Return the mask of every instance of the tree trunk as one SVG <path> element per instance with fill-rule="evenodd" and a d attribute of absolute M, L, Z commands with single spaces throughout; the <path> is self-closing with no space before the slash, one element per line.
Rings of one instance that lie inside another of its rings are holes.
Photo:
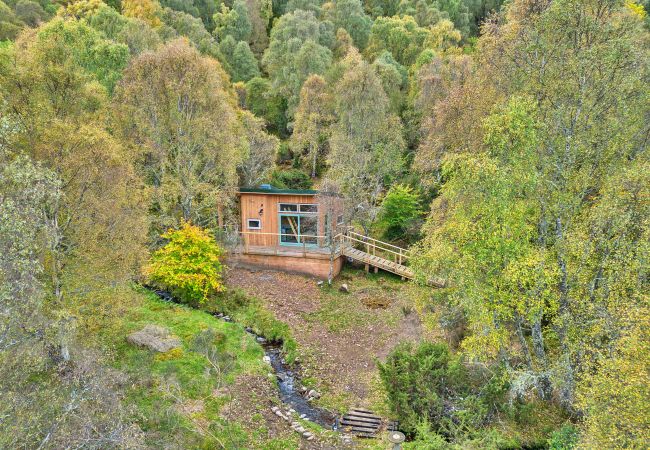
<path fill-rule="evenodd" d="M 560 391 L 560 401 L 562 406 L 568 411 L 573 411 L 573 405 L 575 386 L 574 368 L 571 359 L 568 337 L 569 294 L 568 279 L 568 274 L 565 260 L 561 250 L 563 235 L 563 231 L 561 217 L 556 217 L 556 237 L 557 241 L 556 245 L 561 248 L 558 252 L 558 263 L 560 274 L 560 279 L 559 288 L 560 292 L 559 305 L 559 322 L 557 330 L 562 354 L 561 357 L 564 373 L 563 374 L 563 382 Z"/>
<path fill-rule="evenodd" d="M 524 353 L 525 358 L 528 368 L 531 372 L 534 370 L 533 361 L 529 345 L 525 337 L 523 332 L 522 325 L 523 319 L 519 313 L 515 313 L 515 318 L 516 332 Z"/>
<path fill-rule="evenodd" d="M 542 368 L 542 372 L 539 376 L 538 388 L 540 393 L 541 398 L 546 400 L 550 399 L 552 392 L 552 384 L 547 372 L 548 364 L 545 352 L 544 345 L 541 322 L 542 313 L 540 313 L 533 322 L 532 327 L 532 337 L 533 349 L 536 358 L 539 362 Z"/>

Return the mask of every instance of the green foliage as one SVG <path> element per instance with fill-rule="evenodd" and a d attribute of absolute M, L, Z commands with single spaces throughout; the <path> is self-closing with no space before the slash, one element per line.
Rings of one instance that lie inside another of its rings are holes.
<path fill-rule="evenodd" d="M 263 57 L 262 62 L 269 74 L 274 92 L 286 98 L 288 109 L 288 116 L 292 118 L 299 101 L 299 94 L 303 83 L 310 74 L 323 74 L 330 67 L 332 56 L 331 50 L 327 47 L 333 44 L 333 33 L 329 30 L 325 29 L 312 12 L 298 10 L 280 17 L 271 30 L 270 44 Z"/>
<path fill-rule="evenodd" d="M 378 211 L 379 195 L 392 180 L 399 175 L 403 167 L 402 153 L 405 146 L 403 141 L 401 124 L 398 117 L 389 113 L 389 101 L 373 68 L 352 48 L 346 57 L 340 64 L 342 70 L 341 77 L 336 83 L 334 98 L 336 120 L 331 129 L 328 179 L 337 185 L 347 200 L 349 213 L 367 229 L 374 220 Z"/>
<path fill-rule="evenodd" d="M 389 240 L 404 239 L 410 240 L 409 238 L 417 235 L 417 220 L 421 217 L 422 213 L 419 194 L 409 186 L 398 184 L 394 184 L 388 191 L 381 204 L 377 226 L 382 232 L 383 237 Z"/>
<path fill-rule="evenodd" d="M 129 57 L 128 47 L 122 44 L 117 44 L 102 38 L 98 32 L 81 22 L 75 21 L 66 21 L 55 19 L 38 30 L 38 40 L 49 46 L 48 56 L 53 57 L 56 51 L 61 52 L 56 56 L 60 59 L 69 59 L 94 76 L 111 92 L 113 88 L 122 75 L 122 71 L 126 67 Z"/>
<path fill-rule="evenodd" d="M 152 226 L 152 240 L 156 240 L 163 230 L 177 226 L 182 219 L 203 227 L 215 227 L 226 213 L 225 208 L 233 201 L 238 177 L 237 168 L 246 156 L 246 142 L 242 137 L 241 123 L 237 115 L 236 101 L 228 83 L 228 78 L 218 62 L 202 55 L 185 41 L 179 39 L 168 43 L 154 52 L 145 52 L 132 60 L 115 95 L 114 116 L 124 139 L 130 139 L 145 156 L 140 167 L 142 177 L 152 188 L 151 210 Z"/>
<path fill-rule="evenodd" d="M 428 29 L 419 26 L 413 17 L 409 16 L 400 17 L 397 16 L 393 17 L 380 17 L 375 20 L 372 26 L 368 46 L 366 50 L 367 55 L 371 58 L 376 58 L 385 51 L 390 52 L 395 59 L 401 64 L 405 66 L 409 66 L 413 64 L 418 56 L 424 49 L 430 34 Z"/>
<path fill-rule="evenodd" d="M 325 80 L 317 75 L 312 75 L 306 81 L 301 89 L 300 102 L 296 114 L 291 142 L 291 146 L 299 157 L 303 159 L 303 166 L 310 168 L 311 176 L 316 177 L 322 157 L 326 150 L 326 143 L 330 130 L 330 126 L 334 119 L 333 100 Z"/>
<path fill-rule="evenodd" d="M 248 16 L 248 12 L 245 0 L 235 0 L 232 5 L 232 8 L 228 8 L 225 4 L 221 4 L 221 11 L 214 15 L 215 28 L 214 32 L 221 42 L 227 36 L 232 36 L 235 41 L 244 41 L 248 42 L 251 36 L 252 30 L 252 26 Z"/>
<path fill-rule="evenodd" d="M 441 421 L 445 415 L 445 403 L 457 395 L 465 395 L 468 374 L 458 358 L 452 355 L 445 344 L 423 343 L 415 348 L 409 343 L 398 345 L 390 354 L 385 363 L 378 363 L 381 379 L 388 396 L 389 407 L 399 421 L 401 429 L 411 434 L 416 432 L 421 421 L 426 419 L 433 427 L 440 427 Z"/>
<path fill-rule="evenodd" d="M 258 63 L 247 42 L 243 41 L 235 42 L 235 40 L 231 35 L 227 35 L 218 45 L 220 60 L 223 64 L 224 68 L 230 75 L 232 82 L 247 81 L 260 75 Z"/>
<path fill-rule="evenodd" d="M 203 22 L 201 20 L 183 12 L 173 10 L 169 8 L 163 8 L 160 17 L 165 26 L 160 34 L 167 34 L 167 39 L 170 39 L 178 35 L 187 37 L 197 50 L 204 54 L 215 58 L 219 58 L 220 54 L 212 36 L 206 29 Z"/>
<path fill-rule="evenodd" d="M 571 450 L 575 448 L 579 438 L 579 431 L 571 424 L 565 424 L 560 429 L 553 432 L 548 440 L 548 450 Z"/>
<path fill-rule="evenodd" d="M 285 98 L 272 92 L 272 84 L 268 79 L 259 77 L 254 77 L 245 84 L 246 92 L 245 107 L 257 116 L 265 119 L 270 129 L 281 135 L 286 133 L 287 118 L 285 113 L 287 106 L 287 102 Z"/>
<path fill-rule="evenodd" d="M 510 3 L 502 24 L 493 23 L 477 44 L 470 68 L 451 72 L 454 77 L 470 76 L 457 90 L 447 91 L 444 71 L 437 61 L 421 68 L 423 79 L 440 74 L 442 83 L 431 83 L 419 98 L 425 102 L 441 90 L 450 94 L 432 104 L 426 117 L 433 125 L 423 145 L 434 150 L 423 154 L 421 159 L 443 164 L 428 173 L 444 181 L 441 198 L 434 202 L 422 254 L 422 274 L 443 274 L 450 282 L 450 301 L 462 306 L 470 328 L 462 347 L 483 360 L 512 363 L 509 373 L 511 395 L 522 399 L 536 395 L 548 402 L 555 394 L 566 412 L 585 412 L 579 446 L 586 448 L 634 447 L 648 436 L 639 426 L 641 397 L 647 396 L 637 380 L 647 364 L 641 362 L 643 317 L 647 317 L 647 285 L 648 223 L 637 218 L 648 216 L 647 195 L 647 144 L 638 135 L 646 133 L 648 50 L 639 43 L 648 39 L 640 19 L 619 3 L 601 14 L 592 0 L 555 1 L 541 11 L 532 11 L 525 2 Z M 594 39 L 574 39 L 587 33 Z M 534 416 L 534 411 L 521 411 L 523 416 Z"/>
<path fill-rule="evenodd" d="M 309 175 L 300 169 L 288 169 L 286 170 L 275 170 L 271 176 L 271 184 L 275 187 L 283 189 L 311 189 L 313 182 Z"/>
<path fill-rule="evenodd" d="M 408 82 L 408 74 L 406 68 L 400 64 L 395 60 L 390 52 L 385 51 L 377 58 L 376 58 L 372 65 L 381 81 L 382 85 L 390 103 L 390 112 L 397 114 L 401 112 L 404 100 L 404 91 Z"/>
<path fill-rule="evenodd" d="M 326 3 L 323 7 L 323 14 L 325 18 L 333 23 L 335 29 L 343 28 L 349 33 L 356 47 L 361 50 L 365 48 L 368 42 L 372 21 L 364 12 L 361 0 L 336 0 Z"/>
<path fill-rule="evenodd" d="M 152 254 L 149 264 L 145 270 L 146 275 L 151 283 L 170 292 L 185 303 L 194 306 L 204 304 L 210 297 L 223 290 L 222 275 L 223 266 L 220 260 L 222 252 L 216 242 L 205 230 L 184 222 L 179 230 L 170 230 L 161 237 L 169 242 Z"/>

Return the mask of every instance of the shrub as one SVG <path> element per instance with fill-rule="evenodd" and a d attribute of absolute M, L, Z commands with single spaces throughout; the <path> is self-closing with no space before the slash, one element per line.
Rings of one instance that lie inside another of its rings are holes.
<path fill-rule="evenodd" d="M 392 240 L 402 239 L 409 241 L 413 239 L 417 234 L 417 223 L 422 214 L 419 194 L 409 186 L 397 184 L 391 187 L 382 202 L 377 225 L 381 233 L 385 239 Z"/>
<path fill-rule="evenodd" d="M 271 182 L 275 187 L 283 189 L 310 189 L 312 186 L 312 180 L 308 174 L 298 169 L 290 169 L 288 170 L 277 170 L 272 173 Z"/>
<path fill-rule="evenodd" d="M 203 304 L 213 295 L 223 290 L 222 277 L 223 266 L 220 261 L 221 249 L 205 229 L 184 222 L 179 230 L 170 230 L 161 236 L 169 242 L 153 254 L 145 272 L 151 284 L 168 291 L 183 302 L 195 307 Z"/>
<path fill-rule="evenodd" d="M 401 344 L 392 351 L 384 364 L 379 363 L 380 377 L 388 395 L 389 406 L 400 422 L 401 429 L 410 434 L 416 433 L 418 426 L 423 420 L 433 424 L 439 424 L 443 416 L 446 402 L 458 393 L 466 391 L 467 379 L 466 369 L 461 365 L 459 359 L 451 354 L 446 344 L 424 342 L 415 348 L 409 343 Z"/>
<path fill-rule="evenodd" d="M 572 424 L 566 424 L 552 433 L 548 441 L 548 446 L 549 450 L 570 450 L 576 447 L 579 437 L 578 431 Z"/>

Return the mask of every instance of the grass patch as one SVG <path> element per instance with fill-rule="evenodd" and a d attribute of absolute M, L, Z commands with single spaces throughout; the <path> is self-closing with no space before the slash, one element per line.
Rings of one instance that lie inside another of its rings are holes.
<path fill-rule="evenodd" d="M 204 312 L 187 307 L 163 302 L 154 293 L 136 287 L 130 306 L 116 322 L 110 333 L 106 333 L 104 342 L 112 349 L 116 368 L 129 375 L 130 386 L 125 387 L 125 401 L 133 407 L 137 422 L 147 434 L 149 445 L 156 446 L 162 443 L 172 443 L 181 448 L 217 448 L 247 445 L 248 433 L 236 424 L 227 422 L 219 417 L 219 411 L 228 398 L 218 394 L 218 389 L 233 382 L 239 376 L 245 374 L 265 374 L 269 367 L 262 361 L 263 349 L 246 333 L 241 325 L 221 321 Z M 163 353 L 157 353 L 129 344 L 126 340 L 127 334 L 141 329 L 148 324 L 156 324 L 168 329 L 183 342 L 180 348 Z M 212 354 L 204 353 L 197 348 L 197 336 L 205 335 L 207 329 L 214 338 Z"/>
<path fill-rule="evenodd" d="M 384 324 L 388 326 L 395 326 L 402 317 L 384 311 L 399 301 L 398 294 L 404 287 L 404 282 L 398 277 L 386 272 L 381 272 L 376 274 L 353 268 L 345 268 L 331 286 L 324 286 L 321 291 L 321 307 L 318 311 L 310 313 L 305 316 L 306 321 L 325 324 L 330 332 L 339 332 L 352 329 L 361 324 Z M 342 284 L 347 284 L 350 293 L 341 292 L 340 288 Z"/>
<path fill-rule="evenodd" d="M 281 342 L 286 361 L 291 364 L 297 359 L 297 344 L 289 327 L 286 323 L 277 320 L 271 312 L 267 310 L 259 299 L 248 296 L 242 289 L 230 289 L 224 292 L 202 306 L 203 310 L 212 313 L 220 312 L 229 316 L 237 323 L 250 328 L 257 334 L 273 342 Z"/>

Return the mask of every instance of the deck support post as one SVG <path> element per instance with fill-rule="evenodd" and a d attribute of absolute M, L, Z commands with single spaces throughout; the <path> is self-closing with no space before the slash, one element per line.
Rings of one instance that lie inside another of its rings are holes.
<path fill-rule="evenodd" d="M 375 266 L 374 269 L 374 273 L 377 274 L 378 272 L 378 267 Z"/>
<path fill-rule="evenodd" d="M 368 272 L 369 272 L 369 264 L 366 263 L 365 266 L 365 271 Z"/>

